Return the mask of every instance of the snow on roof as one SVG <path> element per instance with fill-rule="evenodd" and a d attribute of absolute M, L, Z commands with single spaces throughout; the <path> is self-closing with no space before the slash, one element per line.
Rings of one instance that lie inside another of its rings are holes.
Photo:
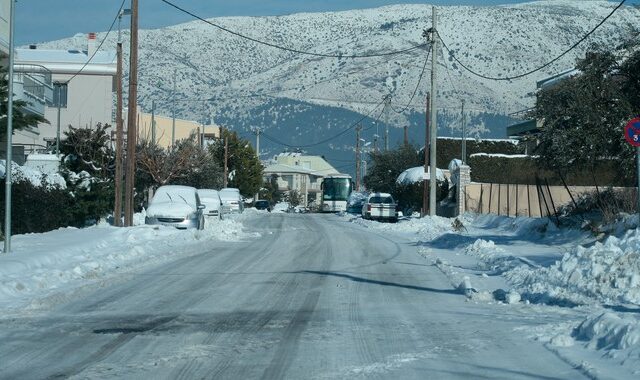
<path fill-rule="evenodd" d="M 399 175 L 396 181 L 398 184 L 409 185 L 423 181 L 423 179 L 430 180 L 430 167 L 425 175 L 424 166 L 422 166 L 411 168 L 406 170 Z M 441 169 L 436 169 L 436 176 L 438 181 L 444 181 L 445 178 L 444 173 Z"/>
<path fill-rule="evenodd" d="M 475 153 L 470 155 L 470 157 L 481 157 L 479 156 L 487 157 L 491 157 L 512 158 L 534 158 L 538 156 L 532 156 L 524 154 L 514 154 L 510 155 L 508 154 L 488 153 Z"/>
<path fill-rule="evenodd" d="M 53 154 L 38 154 L 32 153 L 27 156 L 27 161 L 60 161 L 60 157 Z"/>
<path fill-rule="evenodd" d="M 263 171 L 265 173 L 298 173 L 311 174 L 315 174 L 316 172 L 308 168 L 305 168 L 301 166 L 293 166 L 282 164 L 274 164 L 266 167 Z"/>
<path fill-rule="evenodd" d="M 82 51 L 76 49 L 64 50 L 34 49 L 17 48 L 16 51 L 16 63 L 32 62 L 49 63 L 86 63 L 89 58 L 86 50 Z M 89 65 L 112 64 L 116 64 L 116 52 L 99 50 L 94 55 Z"/>
<path fill-rule="evenodd" d="M 483 138 L 477 139 L 474 137 L 466 137 L 465 140 L 468 141 L 479 141 L 500 142 L 506 142 L 514 144 L 512 145 L 517 145 L 519 144 L 519 140 L 515 139 L 495 139 Z M 444 137 L 438 137 L 438 140 L 462 140 L 462 138 L 458 137 L 446 137 L 442 136 Z"/>

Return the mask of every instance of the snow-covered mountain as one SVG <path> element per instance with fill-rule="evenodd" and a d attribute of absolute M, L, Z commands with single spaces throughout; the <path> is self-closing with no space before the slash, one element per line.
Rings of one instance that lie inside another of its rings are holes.
<path fill-rule="evenodd" d="M 422 71 L 427 53 L 426 49 L 416 49 L 403 54 L 365 59 L 313 57 L 276 49 L 239 38 L 200 21 L 195 21 L 160 29 L 140 31 L 139 101 L 143 109 L 149 111 L 155 99 L 160 113 L 170 115 L 174 70 L 177 70 L 177 117 L 208 122 L 212 114 L 216 122 L 248 134 L 249 127 L 263 127 L 269 136 L 292 145 L 305 145 L 333 136 L 367 114 L 382 120 L 374 126 L 369 118 L 364 121 L 368 141 L 386 119 L 391 127 L 391 145 L 401 139 L 403 126 L 408 125 L 412 139 L 423 142 L 424 100 L 429 87 L 429 70 L 425 73 L 417 93 L 406 112 L 397 114 L 409 101 Z M 444 41 L 464 64 L 480 73 L 491 76 L 510 76 L 535 68 L 563 52 L 607 16 L 617 4 L 612 2 L 555 0 L 503 6 L 456 6 L 438 7 L 438 30 Z M 251 37 L 296 49 L 327 54 L 371 54 L 403 49 L 425 42 L 422 32 L 431 26 L 431 5 L 394 5 L 372 9 L 324 13 L 306 13 L 274 17 L 236 17 L 210 19 L 215 23 Z M 628 37 L 640 22 L 640 9 L 624 6 L 585 42 L 545 70 L 522 79 L 501 82 L 485 80 L 471 74 L 455 63 L 444 49 L 439 52 L 437 72 L 440 133 L 459 135 L 461 99 L 465 100 L 471 126 L 477 130 L 486 129 L 485 136 L 503 136 L 509 113 L 532 107 L 536 81 L 573 67 L 574 62 L 593 43 L 612 48 Z M 314 152 L 353 151 L 354 133 L 347 134 L 308 150 Z M 72 38 L 40 44 L 41 48 L 84 48 L 85 36 L 78 35 Z M 392 95 L 391 109 L 386 115 L 378 105 L 386 94 Z M 115 49 L 116 33 L 112 31 L 104 45 L 107 49 Z M 265 140 L 263 147 L 275 151 L 282 147 Z M 103 39 L 106 33 L 98 33 L 98 39 Z M 207 103 L 196 99 L 211 99 Z"/>

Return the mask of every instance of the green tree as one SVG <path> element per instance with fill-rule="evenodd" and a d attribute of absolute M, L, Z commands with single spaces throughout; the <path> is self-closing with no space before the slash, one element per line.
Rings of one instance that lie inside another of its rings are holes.
<path fill-rule="evenodd" d="M 406 145 L 403 144 L 395 149 L 384 151 L 373 152 L 369 154 L 371 162 L 364 178 L 364 183 L 367 188 L 372 191 L 394 193 L 397 186 L 396 179 L 404 170 L 421 165 L 420 158 L 416 147 L 410 144 Z"/>
<path fill-rule="evenodd" d="M 251 197 L 259 191 L 263 182 L 262 174 L 263 172 L 263 167 L 257 156 L 255 151 L 248 140 L 239 137 L 236 132 L 224 130 L 222 134 L 222 139 L 209 146 L 210 152 L 221 165 L 224 165 L 224 154 L 225 148 L 224 139 L 228 139 L 228 169 L 229 177 L 228 186 L 238 188 L 244 197 Z"/>
<path fill-rule="evenodd" d="M 574 173 L 580 170 L 592 170 L 600 159 L 620 161 L 621 175 L 633 176 L 632 165 L 623 165 L 632 161 L 633 150 L 625 141 L 623 134 L 624 124 L 640 112 L 640 105 L 637 91 L 640 89 L 640 51 L 636 51 L 621 63 L 619 58 L 611 51 L 594 49 L 589 51 L 584 59 L 579 60 L 577 64 L 580 74 L 560 82 L 540 92 L 536 101 L 535 115 L 542 124 L 537 153 L 540 157 L 539 163 L 542 167 L 554 170 L 560 174 Z"/>
<path fill-rule="evenodd" d="M 276 174 L 272 174 L 263 184 L 259 192 L 259 198 L 264 199 L 269 201 L 272 206 L 277 203 L 282 199 L 281 194 L 278 188 L 277 181 L 278 177 Z"/>
<path fill-rule="evenodd" d="M 49 123 L 44 117 L 27 111 L 26 107 L 30 104 L 25 101 L 13 98 L 13 121 L 12 126 L 13 130 L 22 130 L 28 127 L 35 127 L 40 123 Z M 8 102 L 8 73 L 6 67 L 0 67 L 0 141 L 6 141 Z"/>
<path fill-rule="evenodd" d="M 110 135 L 108 131 L 111 125 L 98 123 L 94 128 L 76 128 L 70 125 L 68 131 L 64 132 L 64 138 L 60 143 L 60 151 L 64 158 L 64 164 L 66 168 L 76 173 L 85 171 L 92 176 L 102 179 L 107 179 L 112 177 L 115 169 L 115 153 L 111 145 Z"/>
<path fill-rule="evenodd" d="M 76 128 L 70 125 L 68 131 L 64 133 L 64 138 L 60 142 L 60 150 L 63 157 L 63 167 L 62 174 L 65 178 L 67 185 L 67 192 L 72 196 L 74 201 L 69 210 L 71 217 L 69 224 L 78 227 L 82 227 L 93 224 L 113 211 L 114 197 L 115 192 L 114 187 L 115 153 L 111 145 L 110 135 L 108 131 L 110 125 L 98 123 L 94 128 Z"/>

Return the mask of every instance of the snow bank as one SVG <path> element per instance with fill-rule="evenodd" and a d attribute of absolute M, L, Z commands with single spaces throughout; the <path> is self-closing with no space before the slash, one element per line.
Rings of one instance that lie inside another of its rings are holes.
<path fill-rule="evenodd" d="M 169 227 L 143 225 L 129 228 L 118 228 L 103 224 L 85 229 L 63 228 L 45 233 L 20 235 L 13 237 L 13 249 L 10 254 L 0 255 L 0 309 L 21 308 L 30 303 L 35 307 L 41 306 L 41 302 L 31 300 L 46 298 L 52 294 L 63 293 L 63 289 L 81 286 L 88 281 L 101 279 L 118 272 L 133 270 L 167 261 L 173 257 L 196 254 L 210 249 L 210 241 L 236 241 L 256 235 L 243 232 L 242 218 L 229 218 L 222 220 L 211 218 L 206 220 L 205 230 L 179 230 Z"/>
<path fill-rule="evenodd" d="M 563 256 L 562 260 L 547 268 L 532 269 L 526 268 L 517 268 L 507 274 L 508 279 L 523 292 L 527 293 L 535 299 L 545 302 L 556 300 L 564 300 L 576 303 L 591 303 L 595 302 L 616 303 L 629 303 L 640 304 L 640 230 L 634 230 L 626 233 L 622 238 L 610 237 L 603 243 L 596 242 L 592 247 L 586 248 L 579 246 Z"/>
<path fill-rule="evenodd" d="M 588 348 L 595 349 L 608 349 L 625 350 L 633 348 L 640 354 L 640 320 L 635 316 L 620 316 L 610 312 L 603 312 L 601 314 L 589 317 L 584 321 L 574 330 L 572 335 L 574 339 L 588 342 Z"/>
<path fill-rule="evenodd" d="M 352 221 L 366 227 L 390 232 L 416 234 L 424 239 L 431 240 L 453 230 L 452 225 L 452 219 L 435 216 L 427 216 L 423 218 L 413 218 L 401 219 L 396 223 L 383 223 L 376 221 L 366 220 L 359 218 L 352 219 Z M 347 217 L 353 218 L 351 215 Z"/>

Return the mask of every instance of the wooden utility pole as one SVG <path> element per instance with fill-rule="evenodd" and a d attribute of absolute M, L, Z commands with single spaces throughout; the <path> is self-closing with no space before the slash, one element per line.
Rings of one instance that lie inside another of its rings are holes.
<path fill-rule="evenodd" d="M 429 216 L 436 216 L 436 197 L 437 169 L 436 165 L 437 123 L 437 111 L 435 102 L 437 97 L 436 84 L 437 55 L 438 51 L 437 47 L 438 43 L 437 24 L 437 17 L 436 8 L 432 6 L 432 24 L 431 45 L 432 49 L 431 54 L 432 64 L 431 77 L 430 106 L 431 115 L 430 136 L 430 184 L 429 207 Z"/>
<path fill-rule="evenodd" d="M 463 98 L 462 103 L 461 115 L 462 117 L 462 132 L 461 153 L 461 160 L 463 165 L 466 165 L 467 161 L 466 136 L 466 119 L 464 111 L 465 101 Z"/>
<path fill-rule="evenodd" d="M 226 133 L 224 133 L 224 145 L 225 143 L 224 150 L 224 171 L 223 186 L 225 189 L 228 185 L 228 138 Z"/>
<path fill-rule="evenodd" d="M 389 112 L 391 105 L 391 97 L 392 96 L 388 95 L 385 98 L 384 108 L 385 120 L 385 132 L 384 139 L 385 151 L 389 151 L 389 121 L 390 123 L 389 116 Z"/>
<path fill-rule="evenodd" d="M 404 128 L 404 144 L 405 146 L 409 144 L 408 135 L 408 126 L 405 125 Z"/>
<path fill-rule="evenodd" d="M 137 81 L 138 77 L 137 72 L 138 46 L 138 0 L 131 0 L 131 17 L 130 40 L 130 58 L 129 81 L 128 108 L 127 152 L 126 171 L 125 176 L 125 226 L 132 226 L 133 222 L 136 157 L 137 129 L 137 125 L 136 121 L 137 115 Z"/>
<path fill-rule="evenodd" d="M 427 216 L 429 207 L 428 187 L 428 183 L 426 179 L 426 173 L 428 172 L 429 162 L 429 129 L 430 107 L 430 96 L 427 92 L 426 101 L 425 128 L 424 163 L 424 172 L 425 174 L 423 180 L 423 204 L 422 208 L 421 217 Z"/>
<path fill-rule="evenodd" d="M 122 92 L 122 43 L 119 38 L 117 45 L 117 62 L 116 85 L 117 100 L 116 109 L 116 155 L 115 178 L 115 191 L 114 214 L 114 225 L 119 227 L 122 226 L 122 190 L 123 168 L 123 130 L 122 109 L 123 105 Z"/>
<path fill-rule="evenodd" d="M 356 128 L 356 147 L 355 151 L 356 167 L 356 180 L 355 187 L 356 191 L 360 191 L 361 175 L 361 166 L 360 143 L 360 135 L 362 127 L 363 126 L 359 125 Z"/>

